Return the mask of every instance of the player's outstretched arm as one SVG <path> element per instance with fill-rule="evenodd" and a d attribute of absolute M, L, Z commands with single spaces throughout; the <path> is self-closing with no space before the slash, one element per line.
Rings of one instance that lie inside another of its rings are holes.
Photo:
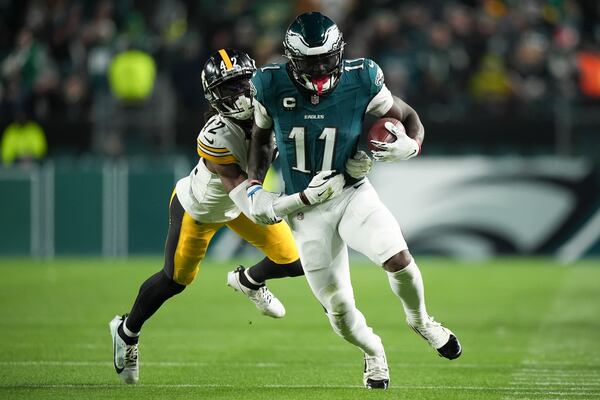
<path fill-rule="evenodd" d="M 345 183 L 343 174 L 336 174 L 332 171 L 322 171 L 313 178 L 306 189 L 301 192 L 289 195 L 285 195 L 278 193 L 274 193 L 261 189 L 256 189 L 257 192 L 247 197 L 248 181 L 243 181 L 236 187 L 229 191 L 229 196 L 245 215 L 255 222 L 262 224 L 272 224 L 279 221 L 283 217 L 294 212 L 303 207 L 319 204 L 336 196 L 343 191 Z M 252 203 L 251 196 L 256 196 L 265 197 L 264 201 L 260 200 Z"/>
<path fill-rule="evenodd" d="M 316 175 L 304 191 L 290 195 L 284 195 L 267 191 L 261 188 L 256 194 L 262 199 L 252 204 L 251 197 L 247 195 L 250 185 L 246 174 L 238 164 L 218 164 L 205 159 L 204 161 L 209 171 L 218 175 L 225 189 L 236 206 L 249 218 L 255 222 L 266 224 L 271 224 L 277 222 L 283 217 L 303 207 L 317 204 L 334 197 L 342 191 L 345 183 L 343 174 L 336 174 L 332 171 L 324 171 Z"/>
<path fill-rule="evenodd" d="M 229 164 L 217 164 L 205 159 L 206 166 L 211 172 L 217 174 L 229 196 L 239 209 L 249 218 L 254 222 L 265 223 L 256 219 L 253 212 L 251 202 L 247 195 L 248 184 L 247 175 L 238 164 L 233 163 Z M 279 220 L 272 209 L 272 205 L 276 199 L 281 195 L 277 193 L 273 193 L 262 190 L 264 196 L 269 197 L 266 202 L 267 208 L 271 210 L 269 214 L 269 221 L 277 222 Z"/>

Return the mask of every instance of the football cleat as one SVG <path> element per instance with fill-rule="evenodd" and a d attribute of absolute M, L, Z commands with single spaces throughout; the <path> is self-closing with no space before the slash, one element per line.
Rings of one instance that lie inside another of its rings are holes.
<path fill-rule="evenodd" d="M 455 335 L 449 330 L 433 319 L 433 317 L 429 317 L 425 324 L 419 326 L 413 325 L 407 321 L 410 327 L 430 344 L 438 353 L 442 357 L 452 360 L 458 358 L 462 353 L 462 349 L 460 343 Z"/>
<path fill-rule="evenodd" d="M 365 353 L 364 360 L 364 366 L 363 383 L 366 389 L 381 389 L 386 390 L 389 385 L 389 371 L 385 354 L 377 356 L 369 356 Z"/>
<path fill-rule="evenodd" d="M 239 266 L 236 270 L 229 272 L 227 276 L 227 285 L 237 291 L 241 292 L 247 296 L 263 314 L 275 318 L 282 318 L 285 314 L 285 308 L 278 298 L 277 299 L 269 289 L 264 285 L 255 290 L 247 287 L 240 282 L 240 274 L 243 274 L 245 269 L 243 266 Z"/>
<path fill-rule="evenodd" d="M 121 337 L 118 332 L 119 327 L 123 322 L 126 316 L 120 316 L 117 315 L 110 321 L 109 325 L 113 341 L 113 359 L 115 371 L 124 382 L 128 384 L 136 384 L 139 380 L 139 363 L 138 344 L 128 345 Z"/>

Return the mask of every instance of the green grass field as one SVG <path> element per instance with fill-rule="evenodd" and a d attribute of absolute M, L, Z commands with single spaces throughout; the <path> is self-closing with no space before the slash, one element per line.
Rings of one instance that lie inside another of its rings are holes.
<path fill-rule="evenodd" d="M 0 399 L 212 399 L 217 398 L 250 399 L 568 399 L 600 398 L 600 261 L 588 261 L 567 268 L 546 260 L 501 260 L 480 265 L 438 260 L 419 260 L 425 280 L 429 312 L 456 332 L 464 347 L 464 356 L 453 362 L 441 358 L 406 326 L 400 304 L 389 289 L 385 274 L 374 266 L 356 265 L 352 271 L 357 303 L 385 344 L 391 373 L 391 388 L 386 392 L 362 390 L 362 354 L 334 334 L 303 278 L 276 280 L 269 285 L 287 307 L 287 317 L 278 321 L 261 316 L 245 298 L 225 286 L 225 275 L 231 265 L 206 262 L 196 282 L 180 295 L 170 301 L 146 324 L 140 341 L 141 383 L 135 387 L 122 384 L 113 370 L 108 322 L 115 314 L 127 312 L 142 281 L 161 266 L 160 258 L 123 261 L 101 261 L 94 259 L 66 259 L 50 262 L 4 259 L 0 263 Z"/>

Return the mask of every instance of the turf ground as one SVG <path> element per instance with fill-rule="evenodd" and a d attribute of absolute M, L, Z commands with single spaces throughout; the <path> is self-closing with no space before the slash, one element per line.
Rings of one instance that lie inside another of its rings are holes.
<path fill-rule="evenodd" d="M 160 259 L 135 259 L 128 262 L 87 259 L 68 259 L 45 262 L 0 259 L 0 399 L 131 399 L 178 398 L 287 399 L 568 399 L 600 398 L 600 261 L 587 261 L 571 267 L 558 266 L 547 260 L 501 260 L 480 265 L 424 259 L 420 262 L 426 283 L 429 311 L 459 334 L 465 354 L 455 362 L 442 359 L 405 325 L 400 304 L 388 288 L 386 276 L 374 266 L 356 265 L 352 271 L 358 306 L 385 343 L 391 372 L 391 388 L 386 392 L 369 392 L 361 388 L 362 360 L 360 352 L 333 334 L 319 304 L 314 300 L 303 278 L 273 281 L 270 286 L 286 305 L 288 315 L 280 321 L 263 317 L 243 296 L 224 286 L 226 272 L 232 264 L 205 263 L 197 281 L 183 293 L 170 301 L 145 325 L 140 347 L 141 385 L 124 386 L 113 372 L 108 321 L 117 313 L 127 312 L 142 280 L 159 268 Z"/>

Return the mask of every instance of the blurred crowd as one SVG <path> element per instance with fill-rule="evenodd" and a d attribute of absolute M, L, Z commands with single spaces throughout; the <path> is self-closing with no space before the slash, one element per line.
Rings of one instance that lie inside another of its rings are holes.
<path fill-rule="evenodd" d="M 336 0 L 260 1 L 228 0 L 28 0 L 0 0 L 0 111 L 5 127 L 19 114 L 41 123 L 53 119 L 90 122 L 91 130 L 80 135 L 91 135 L 90 146 L 96 151 L 111 155 L 123 154 L 128 145 L 122 131 L 141 131 L 139 143 L 152 143 L 163 152 L 175 145 L 176 120 L 195 120 L 200 126 L 205 105 L 201 89 L 200 72 L 206 55 L 222 47 L 237 47 L 246 50 L 261 64 L 281 60 L 283 32 L 297 13 L 317 9 L 334 19 L 341 27 L 347 43 L 345 58 L 369 57 L 378 62 L 384 70 L 388 87 L 431 118 L 439 120 L 464 118 L 474 111 L 505 115 L 515 111 L 548 113 L 556 99 L 585 100 L 600 97 L 600 2 L 593 0 L 485 0 L 459 1 Z M 117 55 L 124 55 L 136 68 L 115 66 Z"/>

